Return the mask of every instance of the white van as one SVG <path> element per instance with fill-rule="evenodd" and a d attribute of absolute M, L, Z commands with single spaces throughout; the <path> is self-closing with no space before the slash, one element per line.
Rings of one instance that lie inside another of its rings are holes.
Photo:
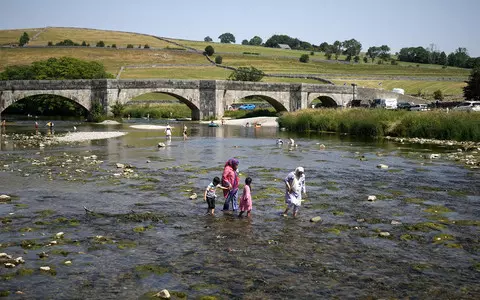
<path fill-rule="evenodd" d="M 398 88 L 394 88 L 393 87 L 392 92 L 404 95 L 405 92 L 404 89 Z"/>

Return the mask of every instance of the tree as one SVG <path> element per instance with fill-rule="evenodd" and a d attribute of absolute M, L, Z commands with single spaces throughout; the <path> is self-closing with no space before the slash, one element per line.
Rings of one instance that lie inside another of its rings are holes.
<path fill-rule="evenodd" d="M 363 58 L 364 63 L 368 63 L 368 58 L 369 57 L 365 56 Z"/>
<path fill-rule="evenodd" d="M 144 47 L 144 49 L 148 49 L 151 47 L 147 44 L 145 44 Z"/>
<path fill-rule="evenodd" d="M 447 64 L 447 58 L 446 53 L 442 51 L 439 56 L 437 63 L 437 64 L 442 65 L 443 65 L 443 66 Z"/>
<path fill-rule="evenodd" d="M 218 64 L 222 64 L 223 60 L 222 56 L 216 56 L 215 59 L 215 63 Z"/>
<path fill-rule="evenodd" d="M 385 45 L 383 45 L 379 47 L 379 52 L 378 57 L 386 61 L 390 59 L 390 50 L 389 46 Z"/>
<path fill-rule="evenodd" d="M 209 56 L 212 56 L 215 52 L 214 48 L 210 45 L 209 45 L 207 46 L 206 46 L 205 50 L 205 54 Z"/>
<path fill-rule="evenodd" d="M 303 54 L 299 59 L 300 62 L 304 63 L 308 63 L 309 61 L 309 55 L 307 54 Z"/>
<path fill-rule="evenodd" d="M 250 44 L 248 45 L 259 46 L 262 44 L 263 40 L 258 36 L 254 36 L 248 43 Z"/>
<path fill-rule="evenodd" d="M 97 41 L 96 47 L 105 47 L 105 45 L 104 41 L 99 41 L 98 43 Z"/>
<path fill-rule="evenodd" d="M 335 55 L 335 59 L 338 60 L 338 56 L 342 53 L 342 43 L 338 40 L 334 42 L 332 50 L 333 50 L 333 54 Z"/>
<path fill-rule="evenodd" d="M 29 36 L 25 31 L 21 37 L 20 37 L 19 41 L 19 45 L 22 46 L 26 45 L 29 41 L 30 40 Z"/>
<path fill-rule="evenodd" d="M 107 73 L 103 65 L 97 62 L 89 62 L 74 58 L 68 57 L 63 57 L 59 58 L 50 58 L 46 60 L 34 62 L 28 66 L 21 65 L 19 66 L 8 66 L 4 72 L 0 73 L 0 80 L 48 80 L 71 79 L 90 79 L 113 78 L 115 77 L 111 74 Z"/>
<path fill-rule="evenodd" d="M 373 46 L 368 48 L 366 55 L 371 59 L 372 63 L 374 63 L 376 56 L 377 58 L 380 52 L 380 48 L 375 46 Z"/>
<path fill-rule="evenodd" d="M 324 42 L 320 44 L 318 48 L 318 51 L 325 52 L 326 52 L 326 50 L 329 46 L 330 45 L 326 42 Z"/>
<path fill-rule="evenodd" d="M 128 44 L 126 48 L 133 48 L 134 47 L 133 44 Z"/>
<path fill-rule="evenodd" d="M 116 44 L 112 44 L 111 47 L 113 48 L 117 48 Z"/>
<path fill-rule="evenodd" d="M 243 39 L 241 44 L 244 45 L 249 45 L 249 41 L 246 39 L 244 39 L 244 41 Z"/>
<path fill-rule="evenodd" d="M 206 36 L 204 39 L 205 42 L 212 42 L 213 41 L 211 37 L 210 36 Z"/>
<path fill-rule="evenodd" d="M 444 98 L 443 92 L 440 90 L 436 90 L 435 92 L 434 90 L 433 97 L 436 100 L 442 101 Z"/>
<path fill-rule="evenodd" d="M 480 101 L 480 67 L 475 67 L 472 71 L 467 82 L 466 80 L 467 86 L 463 87 L 464 93 L 464 98 L 468 100 L 473 100 Z"/>
<path fill-rule="evenodd" d="M 219 38 L 221 43 L 236 43 L 234 35 L 230 33 L 223 33 L 217 38 Z"/>
<path fill-rule="evenodd" d="M 50 40 L 47 44 L 47 46 L 53 46 L 53 44 Z"/>
<path fill-rule="evenodd" d="M 362 44 L 354 39 L 349 39 L 351 40 L 347 40 L 342 43 L 343 50 L 343 54 L 347 56 L 347 60 L 351 60 L 352 57 L 359 55 L 362 48 Z"/>
<path fill-rule="evenodd" d="M 240 67 L 229 75 L 228 80 L 237 81 L 252 81 L 256 82 L 261 81 L 261 79 L 265 76 L 264 72 L 252 66 L 250 67 Z"/>
<path fill-rule="evenodd" d="M 87 45 L 85 41 L 83 41 L 81 45 L 81 46 L 86 47 Z"/>

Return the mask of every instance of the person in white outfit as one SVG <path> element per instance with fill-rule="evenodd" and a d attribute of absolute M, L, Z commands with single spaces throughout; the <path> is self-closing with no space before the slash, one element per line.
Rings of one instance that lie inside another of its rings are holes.
<path fill-rule="evenodd" d="M 294 172 L 290 172 L 284 180 L 286 189 L 285 196 L 285 202 L 287 206 L 282 216 L 287 216 L 289 209 L 293 207 L 293 217 L 296 217 L 298 210 L 301 205 L 302 195 L 302 191 L 306 197 L 306 193 L 304 167 L 297 167 Z"/>

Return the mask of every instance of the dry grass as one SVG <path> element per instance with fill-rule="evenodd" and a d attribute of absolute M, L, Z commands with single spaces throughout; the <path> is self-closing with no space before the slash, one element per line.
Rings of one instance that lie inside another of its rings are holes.
<path fill-rule="evenodd" d="M 22 29 L 4 30 L 0 30 L 0 45 L 7 44 L 16 44 L 18 43 L 20 38 L 23 34 L 25 31 L 29 36 L 31 38 L 39 31 L 43 29 L 41 28 L 37 28 L 39 29 Z"/>
<path fill-rule="evenodd" d="M 48 48 L 6 48 L 0 49 L 0 73 L 6 66 L 30 64 L 35 61 L 45 60 L 51 57 L 60 57 L 67 56 L 89 61 L 96 61 L 102 63 L 106 68 L 108 72 L 117 73 L 121 66 L 155 64 L 184 64 L 187 62 L 193 64 L 205 64 L 207 60 L 201 55 L 183 51 L 171 51 L 144 49 L 123 49 L 99 48 Z"/>

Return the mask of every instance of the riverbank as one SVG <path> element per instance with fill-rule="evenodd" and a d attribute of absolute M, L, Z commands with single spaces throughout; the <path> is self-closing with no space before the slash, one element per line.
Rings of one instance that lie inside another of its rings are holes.
<path fill-rule="evenodd" d="M 128 133 L 124 132 L 115 131 L 113 132 L 78 132 L 68 133 L 64 136 L 59 137 L 55 137 L 55 141 L 56 140 L 60 142 L 78 142 L 92 140 L 104 139 L 113 138 L 125 135 Z"/>
<path fill-rule="evenodd" d="M 244 126 L 248 123 L 251 125 L 256 124 L 260 124 L 261 126 L 268 127 L 277 127 L 279 126 L 277 122 L 277 117 L 250 117 L 252 118 L 232 119 L 227 119 L 225 118 L 223 119 L 224 125 L 237 125 Z M 214 120 L 213 122 L 220 125 L 222 124 L 222 120 Z M 211 122 L 209 121 L 203 121 L 200 123 L 204 123 L 207 124 Z"/>

